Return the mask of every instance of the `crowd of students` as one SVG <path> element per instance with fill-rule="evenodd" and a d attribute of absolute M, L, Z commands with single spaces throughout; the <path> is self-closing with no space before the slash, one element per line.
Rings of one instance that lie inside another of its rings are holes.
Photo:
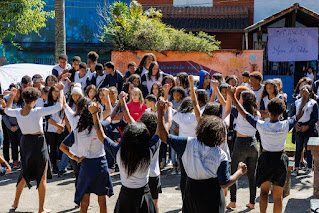
<path fill-rule="evenodd" d="M 298 175 L 301 169 L 312 171 L 312 156 L 307 147 L 308 138 L 317 135 L 318 108 L 317 99 L 312 90 L 313 84 L 312 79 L 305 77 L 300 79 L 295 91 L 295 100 L 288 114 L 287 95 L 282 91 L 283 86 L 280 79 L 263 80 L 262 74 L 258 71 L 242 73 L 243 83 L 234 75 L 223 77 L 220 73 L 211 74 L 203 70 L 199 72 L 199 82 L 194 82 L 194 77 L 183 72 L 174 77 L 161 71 L 154 55 L 150 53 L 144 55 L 138 67 L 134 62 L 130 62 L 124 76 L 117 70 L 112 62 L 108 62 L 103 65 L 98 62 L 99 55 L 92 50 L 87 57 L 87 63 L 82 62 L 80 56 L 73 57 L 71 66 L 66 55 L 59 56 L 59 64 L 54 67 L 51 74 L 44 80 L 40 75 L 24 76 L 19 84 L 12 84 L 3 94 L 1 105 L 4 159 L 0 156 L 0 175 L 11 172 L 11 165 L 15 169 L 21 168 L 13 208 L 18 208 L 20 196 L 25 185 L 31 188 L 31 180 L 36 180 L 39 193 L 39 212 L 48 212 L 44 207 L 47 178 L 52 178 L 52 172 L 60 177 L 66 172 L 66 168 L 70 165 L 75 175 L 75 203 L 80 206 L 82 212 L 87 212 L 90 202 L 90 193 L 97 194 L 100 212 L 107 212 L 106 197 L 114 195 L 112 181 L 110 174 L 119 170 L 122 186 L 114 212 L 159 212 L 158 199 L 161 192 L 161 170 L 170 162 L 173 167 L 171 174 L 181 174 L 180 185 L 183 202 L 183 212 L 225 212 L 225 208 L 236 208 L 236 181 L 247 172 L 250 196 L 247 208 L 255 209 L 256 187 L 260 187 L 260 212 L 266 212 L 270 186 L 273 185 L 274 212 L 282 212 L 282 199 L 289 161 L 284 149 L 288 132 L 293 129 L 293 140 L 296 144 L 295 167 L 294 175 Z M 230 187 L 230 203 L 225 204 L 228 187 Z"/>

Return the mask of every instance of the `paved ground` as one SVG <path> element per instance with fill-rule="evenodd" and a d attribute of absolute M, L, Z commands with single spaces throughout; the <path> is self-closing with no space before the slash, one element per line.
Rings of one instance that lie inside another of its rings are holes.
<path fill-rule="evenodd" d="M 46 207 L 57 213 L 73 213 L 79 211 L 73 202 L 74 196 L 74 178 L 72 173 L 70 172 L 61 178 L 54 176 L 53 179 L 48 181 L 47 188 Z M 302 213 L 309 212 L 309 202 L 312 197 L 313 190 L 312 186 L 313 180 L 313 174 L 302 174 L 296 178 L 292 177 L 292 187 L 290 195 L 284 199 L 284 213 Z M 160 212 L 165 212 L 174 213 L 181 212 L 182 203 L 179 186 L 179 175 L 170 175 L 170 168 L 167 168 L 164 172 L 162 176 L 163 193 L 159 196 L 159 204 Z M 12 173 L 6 176 L 0 177 L 0 213 L 13 212 L 10 208 L 14 198 L 16 181 L 18 177 L 19 171 L 13 171 Z M 248 210 L 245 206 L 249 199 L 248 181 L 247 176 L 243 176 L 238 183 L 239 188 L 237 194 L 238 199 L 236 211 L 228 210 L 225 211 L 234 213 L 239 212 L 250 212 L 252 213 L 259 212 L 258 208 L 259 196 L 259 189 L 257 192 L 257 210 Z M 36 212 L 38 204 L 38 197 L 36 188 L 32 186 L 31 190 L 25 188 L 22 194 L 19 207 L 16 212 Z M 109 212 L 113 212 L 114 207 L 121 186 L 119 178 L 119 174 L 113 174 L 112 178 L 114 186 L 115 195 L 109 199 L 107 199 L 107 203 Z M 92 208 L 89 212 L 95 213 L 99 211 L 97 201 L 97 196 L 93 195 L 91 197 L 91 204 Z M 268 207 L 268 212 L 272 212 L 273 203 L 270 203 Z M 229 202 L 229 194 L 225 200 Z"/>

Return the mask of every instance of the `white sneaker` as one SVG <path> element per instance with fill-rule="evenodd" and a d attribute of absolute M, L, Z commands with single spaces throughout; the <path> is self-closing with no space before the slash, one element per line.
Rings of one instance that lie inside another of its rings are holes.
<path fill-rule="evenodd" d="M 296 169 L 291 172 L 291 176 L 296 176 L 294 177 L 298 176 L 298 171 L 299 173 L 298 169 Z"/>
<path fill-rule="evenodd" d="M 177 169 L 175 168 L 173 168 L 172 172 L 171 170 L 171 175 L 176 175 L 177 173 Z"/>
<path fill-rule="evenodd" d="M 167 162 L 167 166 L 172 166 L 173 165 L 171 160 L 170 160 Z"/>

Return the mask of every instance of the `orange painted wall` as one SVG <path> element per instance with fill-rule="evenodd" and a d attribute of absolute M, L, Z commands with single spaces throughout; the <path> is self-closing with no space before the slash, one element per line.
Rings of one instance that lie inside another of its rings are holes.
<path fill-rule="evenodd" d="M 244 71 L 257 71 L 262 72 L 263 66 L 263 50 L 255 50 L 233 51 L 228 51 L 218 50 L 220 51 L 215 51 L 210 55 L 205 53 L 193 52 L 189 53 L 185 53 L 170 51 L 164 53 L 156 52 L 152 52 L 156 57 L 158 62 L 175 61 L 192 61 L 213 70 L 221 73 L 224 77 L 227 75 L 237 75 L 241 80 L 241 73 Z M 127 51 L 121 52 L 117 51 L 113 51 L 111 57 L 113 63 L 115 64 L 115 68 L 123 73 L 127 70 L 127 65 L 130 61 L 134 61 L 138 65 L 145 52 L 139 51 L 133 52 Z M 197 70 L 198 72 L 201 70 Z"/>

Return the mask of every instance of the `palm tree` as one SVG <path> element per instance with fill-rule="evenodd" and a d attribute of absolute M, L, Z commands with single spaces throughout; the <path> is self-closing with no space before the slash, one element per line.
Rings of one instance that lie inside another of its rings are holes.
<path fill-rule="evenodd" d="M 65 21 L 65 0 L 55 0 L 55 61 L 58 62 L 58 56 L 61 54 L 66 54 L 66 40 Z"/>

